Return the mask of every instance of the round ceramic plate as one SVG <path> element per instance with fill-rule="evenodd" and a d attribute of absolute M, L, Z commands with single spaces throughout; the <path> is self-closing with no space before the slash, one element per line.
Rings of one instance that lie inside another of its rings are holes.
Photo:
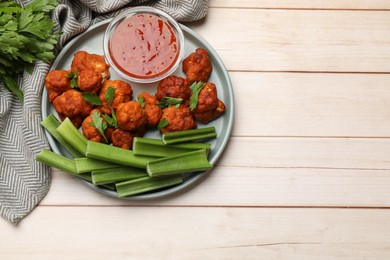
<path fill-rule="evenodd" d="M 215 126 L 217 133 L 217 138 L 211 141 L 211 150 L 209 154 L 209 160 L 214 165 L 222 154 L 229 139 L 232 129 L 234 114 L 234 96 L 231 81 L 223 63 L 213 48 L 200 36 L 186 26 L 181 25 L 185 38 L 185 57 L 194 52 L 196 48 L 203 48 L 207 50 L 212 61 L 213 71 L 209 80 L 217 86 L 218 96 L 226 105 L 226 111 L 222 116 L 206 125 L 198 123 L 198 128 L 211 126 Z M 94 53 L 103 55 L 103 36 L 106 28 L 111 20 L 106 20 L 90 27 L 87 31 L 70 41 L 66 46 L 59 54 L 53 63 L 51 70 L 69 70 L 75 52 L 82 50 L 90 53 Z M 206 175 L 207 171 L 195 173 L 183 174 L 184 180 L 182 184 L 153 192 L 132 196 L 124 197 L 124 199 L 132 199 L 134 200 L 159 198 L 182 190 L 193 184 Z M 133 90 L 133 97 L 136 97 L 141 91 L 146 91 L 154 95 L 157 89 L 157 83 L 144 84 L 140 84 L 129 82 Z M 46 89 L 44 88 L 42 98 L 42 115 L 45 119 L 51 112 L 59 118 L 53 106 L 48 100 Z M 49 143 L 53 152 L 72 158 L 70 154 L 60 145 L 54 140 L 50 134 L 46 132 Z M 81 181 L 94 190 L 113 197 L 118 197 L 117 192 L 97 186 L 78 178 Z M 145 137 L 157 138 L 161 137 L 160 133 L 157 131 L 147 131 Z M 110 69 L 111 79 L 122 79 L 111 69 Z M 180 67 L 172 74 L 175 75 L 185 77 Z"/>

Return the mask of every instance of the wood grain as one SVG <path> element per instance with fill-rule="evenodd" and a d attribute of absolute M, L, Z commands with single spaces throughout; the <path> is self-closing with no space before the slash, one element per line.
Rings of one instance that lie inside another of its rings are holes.
<path fill-rule="evenodd" d="M 250 8 L 255 9 L 260 8 L 283 9 L 331 9 L 335 10 L 340 9 L 349 9 L 354 11 L 363 9 L 366 10 L 379 10 L 383 9 L 387 10 L 390 9 L 390 5 L 389 1 L 385 0 L 318 0 L 281 0 L 277 1 L 257 0 L 243 0 L 239 1 L 231 0 L 209 0 L 209 6 L 212 7 L 237 8 Z"/>
<path fill-rule="evenodd" d="M 17 228 L 0 221 L 1 234 L 7 234 L 7 239 L 2 239 L 0 243 L 1 250 L 0 255 L 3 259 L 50 259 L 54 258 L 69 259 L 119 259 L 123 258 L 166 259 L 233 259 L 237 256 L 247 259 L 256 259 L 260 256 L 267 259 L 386 259 L 389 252 L 390 210 L 330 209 L 294 209 L 224 208 L 171 208 L 149 207 L 41 207 L 34 212 Z"/>
<path fill-rule="evenodd" d="M 219 54 L 229 70 L 252 71 L 273 71 L 336 72 L 379 72 L 386 73 L 390 72 L 390 63 L 386 62 L 390 59 L 390 34 L 383 33 L 389 29 L 390 19 L 389 12 L 367 11 L 354 12 L 348 11 L 336 11 L 322 10 L 318 11 L 302 10 L 278 10 L 210 8 L 209 13 L 205 21 L 188 25 L 209 42 Z M 230 21 L 228 27 L 226 21 Z M 202 25 L 207 22 L 207 26 Z"/>
<path fill-rule="evenodd" d="M 390 74 L 345 74 L 323 73 L 266 73 L 232 72 L 230 75 L 233 83 L 236 109 L 233 136 L 274 136 L 349 137 L 389 137 L 390 133 Z"/>
<path fill-rule="evenodd" d="M 361 170 L 286 168 L 251 168 L 218 166 L 199 182 L 184 190 L 171 196 L 153 200 L 143 201 L 135 201 L 115 199 L 96 192 L 66 173 L 55 170 L 53 174 L 53 179 L 49 193 L 41 203 L 42 206 L 72 205 L 83 206 L 119 206 L 130 205 L 179 207 L 183 206 L 232 207 L 329 207 L 342 208 L 361 207 L 374 208 L 383 207 L 390 208 L 390 170 Z"/>

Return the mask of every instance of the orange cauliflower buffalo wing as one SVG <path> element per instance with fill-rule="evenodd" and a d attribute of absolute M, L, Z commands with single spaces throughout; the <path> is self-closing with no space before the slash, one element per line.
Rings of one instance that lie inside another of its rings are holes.
<path fill-rule="evenodd" d="M 183 99 L 182 104 L 188 104 L 191 93 L 190 87 L 186 79 L 185 79 L 181 77 L 177 76 L 172 75 L 174 76 L 169 76 L 164 79 L 160 81 L 158 87 L 157 86 L 156 98 L 160 101 L 165 97 L 181 98 Z"/>
<path fill-rule="evenodd" d="M 82 70 L 82 71 L 78 73 L 77 82 L 78 87 L 83 91 L 87 92 L 98 93 L 101 88 L 103 80 L 103 78 L 101 74 L 97 71 L 93 70 Z"/>
<path fill-rule="evenodd" d="M 58 114 L 61 120 L 64 120 L 67 116 L 77 128 L 79 127 L 84 119 L 84 118 L 88 116 L 93 108 L 93 105 L 89 104 L 82 96 L 81 92 L 72 89 L 65 92 L 59 96 L 54 99 L 53 103 L 54 107 Z"/>
<path fill-rule="evenodd" d="M 186 74 L 186 78 L 189 83 L 197 82 L 201 81 L 202 82 L 207 82 L 209 78 L 212 71 L 212 65 L 207 51 L 201 48 L 197 48 L 195 52 L 192 53 L 183 60 L 182 65 L 183 72 Z"/>
<path fill-rule="evenodd" d="M 103 80 L 105 80 L 109 78 L 110 77 L 109 66 L 105 61 L 103 56 L 96 54 L 91 54 L 85 51 L 79 51 L 74 54 L 74 57 L 71 65 L 71 69 L 74 73 L 76 70 L 79 74 L 83 71 L 88 70 L 93 70 L 99 72 L 101 75 Z"/>
<path fill-rule="evenodd" d="M 225 105 L 222 101 L 218 99 L 216 86 L 213 83 L 207 82 L 200 92 L 198 96 L 198 102 L 197 107 L 193 110 L 193 114 L 196 120 L 202 123 L 207 123 L 217 118 L 224 113 L 225 109 Z"/>
<path fill-rule="evenodd" d="M 147 92 L 142 92 L 138 95 L 138 99 L 139 101 L 142 97 L 144 101 L 144 109 L 147 115 L 148 121 L 148 126 L 153 128 L 157 126 L 161 118 L 162 114 L 162 109 L 158 106 L 159 102 L 156 97 L 151 95 Z"/>
<path fill-rule="evenodd" d="M 161 128 L 160 131 L 162 133 L 173 132 L 185 130 L 188 130 L 196 128 L 197 126 L 196 122 L 195 122 L 190 110 L 187 106 L 182 105 L 177 108 L 175 106 L 171 106 L 163 110 L 162 120 L 165 119 L 168 123 L 166 127 Z"/>
<path fill-rule="evenodd" d="M 117 128 L 119 129 L 115 129 L 112 133 L 112 144 L 117 147 L 120 147 L 124 149 L 132 149 L 133 142 L 133 138 L 136 137 L 143 136 L 144 134 L 144 132 L 142 130 L 138 132 L 133 132 L 125 131 L 121 129 Z"/>
<path fill-rule="evenodd" d="M 102 143 L 106 143 L 111 141 L 111 135 L 114 130 L 114 128 L 112 127 L 108 127 L 104 130 L 104 134 L 105 138 L 103 137 L 95 126 L 93 126 L 93 119 L 92 115 L 95 111 L 101 115 L 100 110 L 98 109 L 93 109 L 90 114 L 90 115 L 86 117 L 82 123 L 81 128 L 82 126 L 82 132 L 85 137 L 89 140 Z"/>
<path fill-rule="evenodd" d="M 64 92 L 71 89 L 71 87 L 70 80 L 68 76 L 69 72 L 65 70 L 51 70 L 47 75 L 45 79 L 45 84 L 48 94 L 50 103 L 54 101 L 53 100 Z"/>
<path fill-rule="evenodd" d="M 139 131 L 145 128 L 148 122 L 147 115 L 139 102 L 135 101 L 130 101 L 123 103 L 119 104 L 116 110 L 116 116 L 119 128 L 126 131 Z"/>
<path fill-rule="evenodd" d="M 99 97 L 103 104 L 101 108 L 102 112 L 106 114 L 111 115 L 111 108 L 115 109 L 117 108 L 119 104 L 127 102 L 131 100 L 131 97 L 133 93 L 133 91 L 130 84 L 120 80 L 106 80 L 103 84 L 103 85 L 100 92 Z M 115 91 L 113 99 L 111 103 L 111 105 L 110 106 L 105 98 L 106 93 L 109 87 L 111 87 L 115 89 Z"/>

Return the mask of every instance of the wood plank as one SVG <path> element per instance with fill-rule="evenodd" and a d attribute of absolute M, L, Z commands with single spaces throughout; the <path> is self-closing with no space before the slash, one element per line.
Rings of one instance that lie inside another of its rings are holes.
<path fill-rule="evenodd" d="M 233 206 L 308 207 L 390 207 L 390 170 L 348 170 L 272 168 L 245 168 L 218 166 L 199 182 L 183 191 L 168 197 L 146 201 L 133 201 L 116 199 L 101 194 L 94 191 L 67 174 L 57 170 L 53 171 L 53 179 L 49 193 L 39 205 L 45 206 L 66 205 L 89 205 L 118 206 L 134 205 L 153 206 Z"/>
<path fill-rule="evenodd" d="M 264 138 L 238 137 L 233 137 L 230 140 L 227 148 L 217 164 L 222 166 L 245 167 L 299 168 L 318 168 L 341 169 L 367 169 L 386 170 L 390 169 L 390 162 L 389 158 L 390 150 L 390 139 L 370 139 L 364 138 L 360 139 L 338 138 Z"/>
<path fill-rule="evenodd" d="M 247 205 L 284 205 L 347 206 L 389 206 L 388 186 L 390 181 L 387 176 L 390 169 L 390 162 L 388 158 L 390 151 L 390 139 L 370 138 L 355 139 L 331 138 L 266 138 L 232 137 L 227 147 L 210 177 L 199 185 L 193 186 L 190 194 L 187 190 L 180 194 L 154 201 L 138 202 L 143 205 L 166 204 L 174 205 L 178 204 L 193 205 L 213 205 L 228 204 L 239 205 L 243 203 Z M 106 197 L 93 191 L 72 179 L 65 179 L 61 177 L 58 184 L 53 180 L 51 190 L 55 190 L 42 203 L 48 205 L 112 205 L 124 203 L 134 203 L 116 200 Z M 277 192 L 277 187 L 284 187 L 276 197 L 272 190 L 262 190 L 264 183 L 268 183 L 269 187 Z M 209 195 L 214 194 L 215 190 L 222 193 L 211 200 Z M 235 192 L 228 196 L 229 200 L 224 197 L 233 187 Z M 323 183 L 324 186 L 310 186 L 311 182 L 318 184 Z M 371 182 L 372 186 L 366 187 L 367 183 Z M 349 192 L 351 197 L 342 194 Z M 366 193 L 364 197 L 360 196 L 362 192 Z M 338 181 L 340 185 L 336 189 Z"/>
<path fill-rule="evenodd" d="M 254 73 L 232 72 L 230 74 L 232 80 L 235 98 L 235 118 L 233 135 L 238 136 L 323 136 L 346 137 L 388 137 L 390 132 L 390 108 L 389 104 L 390 94 L 390 74 L 348 74 L 304 73 Z"/>
<path fill-rule="evenodd" d="M 188 24 L 191 28 L 197 32 L 211 44 L 219 54 L 229 70 L 262 71 L 301 71 L 356 72 L 390 72 L 390 34 L 382 33 L 388 30 L 390 22 L 389 12 L 367 11 L 352 12 L 348 11 L 275 10 L 251 9 L 210 8 L 209 13 L 204 21 Z M 226 20 L 231 21 L 227 26 Z"/>
<path fill-rule="evenodd" d="M 117 207 L 39 207 L 16 228 L 5 221 L 0 221 L 2 236 L 7 238 L 0 241 L 0 258 L 5 259 L 112 259 L 132 258 L 165 259 L 233 259 L 237 258 L 254 259 L 259 257 L 267 259 L 327 259 L 331 258 L 344 259 L 387 259 L 389 254 L 390 210 L 315 209 L 223 208 Z"/>
<path fill-rule="evenodd" d="M 269 8 L 282 9 L 284 8 L 303 9 L 307 8 L 312 9 L 349 9 L 354 10 L 365 9 L 390 9 L 390 2 L 386 0 L 335 0 L 331 1 L 327 0 L 293 0 L 295 1 L 287 0 L 272 1 L 262 0 L 243 0 L 239 1 L 231 0 L 209 0 L 209 7 L 247 8 Z"/>

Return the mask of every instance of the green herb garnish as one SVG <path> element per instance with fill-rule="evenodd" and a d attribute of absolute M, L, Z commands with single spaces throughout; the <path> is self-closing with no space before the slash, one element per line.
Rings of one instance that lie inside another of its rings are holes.
<path fill-rule="evenodd" d="M 82 95 L 82 96 L 84 99 L 85 100 L 89 103 L 95 105 L 102 105 L 102 103 L 100 99 L 96 93 L 87 92 L 83 92 Z"/>
<path fill-rule="evenodd" d="M 195 109 L 197 109 L 196 108 L 198 104 L 198 98 L 199 94 L 202 89 L 206 84 L 202 82 L 194 82 L 190 87 L 192 94 L 191 99 L 190 97 L 190 102 L 189 107 L 191 111 Z"/>
<path fill-rule="evenodd" d="M 70 79 L 71 87 L 71 88 L 76 89 L 78 88 L 77 80 L 78 76 L 78 72 L 77 70 L 75 71 L 70 71 L 66 77 L 68 79 Z"/>
<path fill-rule="evenodd" d="M 53 34 L 52 31 L 54 24 L 52 20 L 47 15 L 50 11 L 54 9 L 58 4 L 56 0 L 35 0 L 23 8 L 18 4 L 12 0 L 3 0 L 0 4 L 0 80 L 4 85 L 4 87 L 12 92 L 22 101 L 23 99 L 23 93 L 19 88 L 17 81 L 18 77 L 26 70 L 28 73 L 32 73 L 35 61 L 38 60 L 48 63 L 54 59 L 54 46 L 57 42 L 58 34 Z"/>
<path fill-rule="evenodd" d="M 168 126 L 169 123 L 167 119 L 163 118 L 159 121 L 159 122 L 157 126 L 157 129 L 160 130 L 165 127 Z"/>
<path fill-rule="evenodd" d="M 158 106 L 163 109 L 170 106 L 175 106 L 177 108 L 179 107 L 183 100 L 182 98 L 166 97 L 164 97 L 157 106 Z"/>
<path fill-rule="evenodd" d="M 105 125 L 103 131 L 100 131 L 99 128 L 94 125 L 99 131 L 105 139 L 107 142 L 107 140 L 104 134 L 104 130 L 107 128 L 107 124 L 112 127 L 118 128 L 118 125 L 116 116 L 115 111 L 111 106 L 112 103 L 115 95 L 115 88 L 111 87 L 108 87 L 105 93 L 104 97 L 107 101 L 109 107 L 110 107 L 112 116 L 105 114 L 101 116 L 107 121 L 102 123 Z M 82 95 L 85 100 L 89 103 L 95 105 L 101 106 L 103 104 L 99 97 L 96 93 L 84 92 L 83 91 Z M 95 119 L 92 121 L 99 125 L 97 126 L 102 125 L 99 121 L 103 119 L 99 116 L 95 115 Z M 94 119 L 93 115 L 92 116 Z"/>
<path fill-rule="evenodd" d="M 118 125 L 116 115 L 114 110 L 112 108 L 111 113 L 112 111 L 112 116 L 110 116 L 106 114 L 103 115 L 103 117 L 107 122 L 109 126 L 113 127 L 118 128 Z"/>
<path fill-rule="evenodd" d="M 99 132 L 104 138 L 107 143 L 108 143 L 108 141 L 104 134 L 105 129 L 106 131 L 107 126 L 106 122 L 102 119 L 99 112 L 95 111 L 92 114 L 92 122 L 90 122 L 90 125 L 96 128 Z"/>
<path fill-rule="evenodd" d="M 109 106 L 111 110 L 111 114 L 112 116 L 107 115 L 103 115 L 109 125 L 113 127 L 118 128 L 118 125 L 115 111 L 112 107 L 111 105 L 113 101 L 115 94 L 115 88 L 109 86 L 106 91 L 104 97 L 106 99 Z"/>
<path fill-rule="evenodd" d="M 114 88 L 110 86 L 109 86 L 106 91 L 104 97 L 107 101 L 107 102 L 110 107 L 112 103 L 114 98 L 115 92 L 115 88 Z"/>
<path fill-rule="evenodd" d="M 145 101 L 143 96 L 141 96 L 138 100 L 138 101 L 143 109 L 145 106 Z"/>

